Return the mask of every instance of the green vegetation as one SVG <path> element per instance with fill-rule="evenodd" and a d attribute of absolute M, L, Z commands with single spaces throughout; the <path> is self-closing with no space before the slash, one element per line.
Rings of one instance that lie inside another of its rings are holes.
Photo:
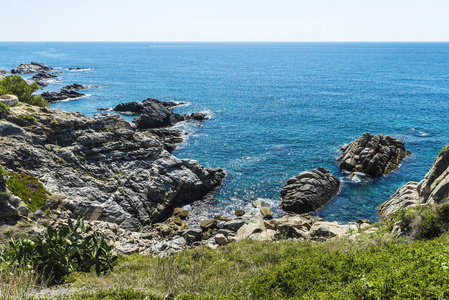
<path fill-rule="evenodd" d="M 10 110 L 9 106 L 5 104 L 0 102 L 0 115 L 5 114 L 9 114 Z"/>
<path fill-rule="evenodd" d="M 7 94 L 11 94 L 16 95 L 19 99 L 19 101 L 33 105 L 43 107 L 47 106 L 48 102 L 39 95 L 34 95 L 33 93 L 40 88 L 35 82 L 29 86 L 21 76 L 15 75 L 17 76 L 7 76 L 0 79 L 0 95 Z"/>
<path fill-rule="evenodd" d="M 21 269 L 32 268 L 39 276 L 39 280 L 47 283 L 59 283 L 63 277 L 75 271 L 90 272 L 93 268 L 97 275 L 104 274 L 112 269 L 112 263 L 117 258 L 110 253 L 111 247 L 107 245 L 102 235 L 91 232 L 91 228 L 85 226 L 83 219 L 78 218 L 74 225 L 69 218 L 68 225 L 58 229 L 48 226 L 47 231 L 43 238 L 37 236 L 33 239 L 27 239 L 11 240 L 1 257 L 3 261 L 8 263 L 10 269 Z"/>
<path fill-rule="evenodd" d="M 68 287 L 74 291 L 87 287 L 92 287 L 92 291 L 79 293 L 71 296 L 63 295 L 64 299 L 166 299 L 167 295 L 180 299 L 417 299 L 444 299 L 449 297 L 449 235 L 444 235 L 433 240 L 421 240 L 412 243 L 392 238 L 378 229 L 377 233 L 364 233 L 357 239 L 340 239 L 322 243 L 316 242 L 298 242 L 288 241 L 272 243 L 246 240 L 213 250 L 207 247 L 185 250 L 174 256 L 162 258 L 134 254 L 120 257 L 113 273 L 98 278 L 94 273 L 72 273 L 67 279 Z"/>
<path fill-rule="evenodd" d="M 38 120 L 34 117 L 30 115 L 25 114 L 22 114 L 18 115 L 18 118 L 24 121 L 27 121 L 31 123 L 36 123 L 37 121 Z"/>
<path fill-rule="evenodd" d="M 431 239 L 441 235 L 449 230 L 449 203 L 445 203 L 440 205 L 437 204 L 414 207 L 404 210 L 399 211 L 396 216 L 395 219 L 400 222 L 401 229 L 409 232 L 412 239 Z"/>
<path fill-rule="evenodd" d="M 443 147 L 439 152 L 437 156 L 439 156 L 443 154 L 446 150 L 445 151 L 445 147 Z"/>
<path fill-rule="evenodd" d="M 15 195 L 19 197 L 23 201 L 27 204 L 29 210 L 33 212 L 40 208 L 44 208 L 48 195 L 48 193 L 40 182 L 35 177 L 22 173 L 20 174 L 15 174 L 8 180 L 7 185 L 8 189 Z"/>

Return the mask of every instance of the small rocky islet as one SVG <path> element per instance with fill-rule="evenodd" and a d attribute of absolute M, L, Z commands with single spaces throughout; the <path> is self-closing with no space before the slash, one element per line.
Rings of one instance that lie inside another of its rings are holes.
<path fill-rule="evenodd" d="M 339 179 L 323 168 L 303 172 L 289 180 L 280 192 L 282 200 L 280 207 L 289 213 L 281 218 L 273 218 L 270 208 L 262 203 L 254 203 L 261 211 L 256 214 L 236 209 L 234 218 L 226 219 L 218 216 L 214 219 L 205 220 L 189 228 L 186 224 L 190 212 L 180 207 L 212 195 L 225 176 L 225 170 L 202 167 L 197 161 L 177 158 L 171 154 L 181 140 L 179 131 L 169 128 L 178 122 L 208 120 L 202 112 L 183 115 L 175 114 L 172 109 L 181 103 L 165 102 L 151 98 L 139 102 L 135 101 L 120 104 L 113 108 L 98 109 L 136 116 L 131 124 L 115 114 L 103 113 L 96 117 L 87 117 L 78 113 L 21 105 L 6 97 L 0 100 L 11 107 L 10 114 L 0 116 L 0 134 L 2 149 L 0 163 L 7 171 L 18 174 L 25 173 L 37 179 L 47 190 L 52 201 L 46 212 L 39 210 L 32 213 L 17 195 L 2 203 L 1 219 L 42 218 L 56 226 L 64 225 L 68 219 L 87 214 L 88 223 L 104 235 L 117 252 L 150 254 L 164 256 L 175 253 L 183 248 L 204 245 L 215 247 L 243 239 L 272 240 L 282 238 L 322 240 L 344 235 L 348 230 L 369 226 L 370 221 L 362 220 L 344 225 L 318 218 L 312 219 L 309 214 L 327 203 L 339 192 L 341 185 Z M 342 154 L 337 160 L 341 171 L 361 172 L 374 177 L 379 177 L 396 169 L 403 158 L 410 154 L 402 142 L 391 136 L 365 134 L 342 148 Z M 387 219 L 403 207 L 447 200 L 447 172 L 449 161 L 444 150 L 437 158 L 432 168 L 421 183 L 409 183 L 400 189 L 386 202 L 379 207 L 382 218 Z M 32 80 L 41 81 L 55 78 L 50 67 L 37 63 L 21 65 L 11 70 L 12 74 L 36 74 Z M 62 88 L 60 92 L 49 92 L 41 94 L 49 101 L 60 101 L 78 95 L 76 91 L 90 86 L 74 84 Z M 0 189 L 6 190 L 6 182 L 0 182 Z M 37 235 L 42 230 L 37 226 L 35 230 Z"/>

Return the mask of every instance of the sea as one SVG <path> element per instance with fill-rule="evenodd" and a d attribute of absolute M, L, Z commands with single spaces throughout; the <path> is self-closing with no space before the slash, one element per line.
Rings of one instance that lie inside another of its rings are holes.
<path fill-rule="evenodd" d="M 224 217 L 232 216 L 235 208 L 254 210 L 250 204 L 257 199 L 269 203 L 275 216 L 282 216 L 280 191 L 288 179 L 306 170 L 323 167 L 339 178 L 342 184 L 341 191 L 330 202 L 314 214 L 328 220 L 344 223 L 363 218 L 373 221 L 379 220 L 377 206 L 388 199 L 399 187 L 410 181 L 420 181 L 428 171 L 440 149 L 449 142 L 449 43 L 229 43 L 83 42 L 70 43 L 54 42 L 0 42 L 0 68 L 9 70 L 24 62 L 40 62 L 54 67 L 58 73 L 58 79 L 42 90 L 59 90 L 62 86 L 74 83 L 86 84 L 99 87 L 80 91 L 87 96 L 74 100 L 55 103 L 51 107 L 71 111 L 79 111 L 90 117 L 99 114 L 98 108 L 113 107 L 121 102 L 140 101 L 150 97 L 168 101 L 178 101 L 187 103 L 174 109 L 178 113 L 204 112 L 211 118 L 201 123 L 185 122 L 177 124 L 176 128 L 182 129 L 184 140 L 174 153 L 177 157 L 195 159 L 205 166 L 225 168 L 227 175 L 223 184 L 210 199 L 187 207 L 209 216 L 220 214 Z M 365 132 L 392 136 L 403 141 L 412 154 L 405 158 L 398 169 L 378 179 L 359 175 L 352 178 L 339 170 L 336 160 L 339 156 L 341 147 L 358 138 Z M 123 116 L 130 122 L 131 117 Z"/>

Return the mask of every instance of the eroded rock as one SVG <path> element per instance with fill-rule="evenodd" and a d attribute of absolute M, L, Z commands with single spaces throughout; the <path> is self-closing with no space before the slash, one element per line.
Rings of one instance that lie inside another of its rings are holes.
<path fill-rule="evenodd" d="M 306 171 L 301 173 L 297 176 L 289 179 L 281 192 L 282 201 L 280 206 L 283 210 L 298 213 L 306 213 L 314 211 L 324 205 L 338 193 L 340 186 L 340 181 L 326 169 L 322 168 L 318 168 L 311 171 Z"/>
<path fill-rule="evenodd" d="M 372 135 L 366 132 L 363 136 L 356 140 L 341 148 L 342 154 L 338 159 L 337 158 L 340 169 L 352 172 L 360 172 L 374 176 L 381 176 L 389 173 L 398 167 L 403 158 L 411 154 L 410 151 L 406 150 L 403 142 L 390 136 L 378 135 Z"/>
<path fill-rule="evenodd" d="M 387 220 L 398 211 L 404 208 L 420 205 L 438 203 L 436 204 L 449 202 L 449 145 L 445 145 L 436 158 L 428 173 L 425 176 L 419 183 L 415 182 L 409 182 L 400 188 L 391 196 L 389 200 L 381 204 L 378 209 L 382 219 Z"/>

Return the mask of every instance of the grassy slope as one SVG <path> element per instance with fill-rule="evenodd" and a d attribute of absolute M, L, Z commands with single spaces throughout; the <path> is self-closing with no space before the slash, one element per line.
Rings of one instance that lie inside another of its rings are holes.
<path fill-rule="evenodd" d="M 69 283 L 63 288 L 72 295 L 63 295 L 60 299 L 160 299 L 172 295 L 179 299 L 390 299 L 444 299 L 449 297 L 449 234 L 429 241 L 417 241 L 412 243 L 395 239 L 379 230 L 379 233 L 361 235 L 356 239 L 340 239 L 323 243 L 311 242 L 286 242 L 270 243 L 251 241 L 243 241 L 214 250 L 204 247 L 182 252 L 175 256 L 167 258 L 157 258 L 135 255 L 121 257 L 113 273 L 102 277 L 91 274 L 77 273 L 68 278 Z"/>

